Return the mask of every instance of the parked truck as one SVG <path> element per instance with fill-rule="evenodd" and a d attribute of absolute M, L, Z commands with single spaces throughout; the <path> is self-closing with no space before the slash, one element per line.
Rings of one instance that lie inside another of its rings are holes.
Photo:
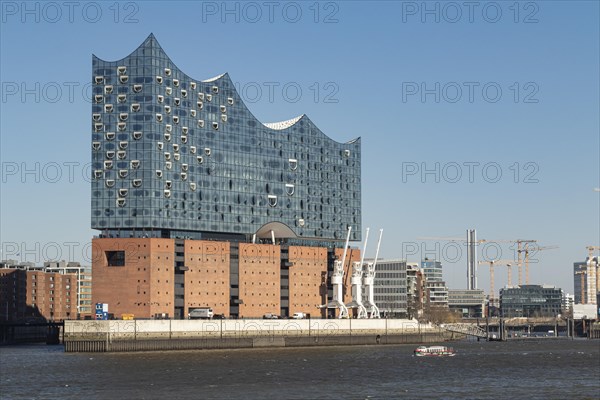
<path fill-rule="evenodd" d="M 305 313 L 301 312 L 295 312 L 291 318 L 294 319 L 303 319 L 307 318 L 307 315 Z"/>
<path fill-rule="evenodd" d="M 190 311 L 188 315 L 188 319 L 212 319 L 214 315 L 213 310 L 212 308 L 208 307 L 202 307 L 198 308 L 190 309 Z"/>

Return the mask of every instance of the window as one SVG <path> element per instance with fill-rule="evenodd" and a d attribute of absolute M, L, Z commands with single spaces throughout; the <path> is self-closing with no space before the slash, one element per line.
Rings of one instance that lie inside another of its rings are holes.
<path fill-rule="evenodd" d="M 291 170 L 296 170 L 297 168 L 297 160 L 295 159 L 291 159 L 291 158 L 287 161 L 289 162 L 289 166 Z"/>
<path fill-rule="evenodd" d="M 105 253 L 107 260 L 107 265 L 110 267 L 121 267 L 125 266 L 125 251 L 106 251 Z"/>
<path fill-rule="evenodd" d="M 273 195 L 268 195 L 268 200 L 269 204 L 271 207 L 275 207 L 277 204 L 277 196 Z"/>

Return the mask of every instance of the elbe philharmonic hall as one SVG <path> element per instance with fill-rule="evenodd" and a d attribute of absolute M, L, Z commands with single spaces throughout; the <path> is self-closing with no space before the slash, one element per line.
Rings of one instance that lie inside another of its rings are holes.
<path fill-rule="evenodd" d="M 351 242 L 361 241 L 361 149 L 360 138 L 342 144 L 328 137 L 305 115 L 274 123 L 261 123 L 245 105 L 227 73 L 205 80 L 193 79 L 178 68 L 162 49 L 154 36 L 150 36 L 129 55 L 116 61 L 105 61 L 93 55 L 91 226 L 100 232 L 93 240 L 93 303 L 108 303 L 110 313 L 118 318 L 123 314 L 134 314 L 136 318 L 186 318 L 191 309 L 205 307 L 231 318 L 260 317 L 267 313 L 289 316 L 296 312 L 309 313 L 316 317 L 324 317 L 336 309 L 317 308 L 332 299 L 329 278 L 336 258 L 341 260 L 349 226 Z M 344 267 L 344 301 L 351 301 L 349 267 L 360 258 L 360 251 L 350 247 Z M 205 69 L 210 68 L 209 51 L 201 52 L 194 48 L 194 59 L 206 59 Z"/>

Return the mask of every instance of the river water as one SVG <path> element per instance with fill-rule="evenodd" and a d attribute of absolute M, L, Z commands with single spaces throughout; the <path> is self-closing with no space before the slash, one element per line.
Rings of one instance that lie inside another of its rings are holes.
<path fill-rule="evenodd" d="M 32 345 L 0 348 L 0 399 L 9 399 L 287 399 L 600 399 L 600 340 L 541 339 L 499 342 L 464 341 L 451 344 L 458 351 L 455 357 L 429 358 L 412 356 L 415 345 L 219 350 L 128 353 L 64 353 L 61 346 Z"/>

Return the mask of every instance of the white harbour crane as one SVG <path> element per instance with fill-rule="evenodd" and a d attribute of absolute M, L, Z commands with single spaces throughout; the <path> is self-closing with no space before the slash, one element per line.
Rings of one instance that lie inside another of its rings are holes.
<path fill-rule="evenodd" d="M 383 232 L 383 229 L 380 229 L 380 232 L 375 258 L 373 262 L 368 262 L 363 265 L 363 285 L 365 288 L 365 298 L 364 305 L 367 312 L 370 318 L 380 318 L 380 314 L 379 309 L 375 303 L 374 298 L 374 280 L 376 273 L 376 268 L 378 256 L 379 251 Z"/>
<path fill-rule="evenodd" d="M 363 280 L 363 266 L 369 233 L 369 228 L 366 229 L 365 239 L 361 256 L 361 260 L 353 262 L 352 267 L 351 287 L 352 297 L 352 301 L 345 306 L 349 309 L 357 308 L 357 318 L 361 319 L 368 318 L 368 313 L 362 301 L 362 294 L 363 288 L 362 284 Z"/>
<path fill-rule="evenodd" d="M 348 309 L 343 301 L 343 279 L 345 262 L 351 231 L 351 226 L 348 226 L 348 231 L 345 245 L 342 260 L 334 260 L 333 272 L 331 278 L 331 282 L 333 289 L 332 300 L 328 303 L 319 307 L 320 308 L 335 309 L 339 309 L 339 313 L 338 318 L 348 318 Z"/>

